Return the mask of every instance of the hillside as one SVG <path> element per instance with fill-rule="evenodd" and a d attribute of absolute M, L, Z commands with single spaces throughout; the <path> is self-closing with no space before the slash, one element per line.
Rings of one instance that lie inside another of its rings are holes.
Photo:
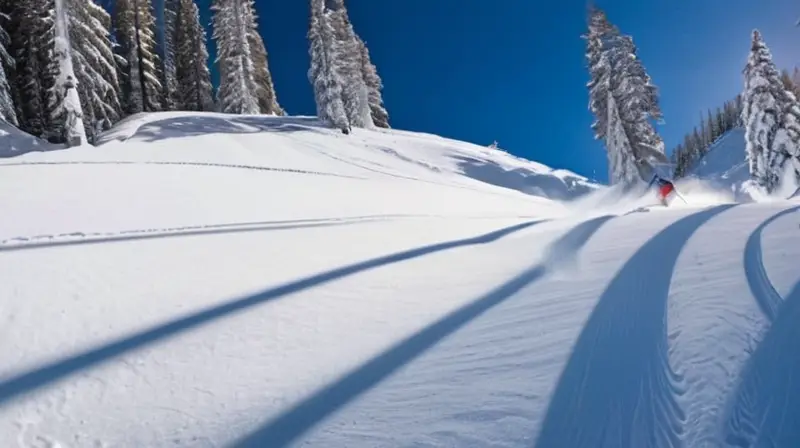
<path fill-rule="evenodd" d="M 396 446 L 565 447 L 759 446 L 764 439 L 780 447 L 800 443 L 800 389 L 793 386 L 800 317 L 800 200 L 738 204 L 722 194 L 689 194 L 689 204 L 629 213 L 653 198 L 608 200 L 611 193 L 575 174 L 526 161 L 497 150 L 413 132 L 356 130 L 349 137 L 321 127 L 310 117 L 273 118 L 173 113 L 130 117 L 102 137 L 102 146 L 25 154 L 0 161 L 0 238 L 0 412 L 0 447 L 392 447 Z"/>

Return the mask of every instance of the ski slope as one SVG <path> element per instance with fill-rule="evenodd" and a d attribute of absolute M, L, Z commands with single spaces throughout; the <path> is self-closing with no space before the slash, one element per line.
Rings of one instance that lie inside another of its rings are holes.
<path fill-rule="evenodd" d="M 501 151 L 413 132 L 356 130 L 349 137 L 320 127 L 309 117 L 233 117 L 211 114 L 156 114 L 131 117 L 104 136 L 102 146 L 29 153 L 0 163 L 0 255 L 0 447 L 398 447 L 593 447 L 798 446 L 800 436 L 800 393 L 793 376 L 800 368 L 796 348 L 800 341 L 800 201 L 738 204 L 719 195 L 688 195 L 689 203 L 628 213 L 653 198 L 608 200 L 608 192 L 577 175 L 517 158 Z"/>

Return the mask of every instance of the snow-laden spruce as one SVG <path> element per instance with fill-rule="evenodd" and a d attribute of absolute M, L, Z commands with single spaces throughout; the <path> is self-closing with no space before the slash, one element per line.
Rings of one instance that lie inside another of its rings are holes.
<path fill-rule="evenodd" d="M 115 21 L 116 35 L 120 53 L 126 61 L 126 69 L 124 78 L 123 89 L 125 109 L 128 114 L 132 114 L 144 111 L 162 111 L 164 91 L 159 73 L 160 59 L 156 51 L 155 28 L 156 24 L 150 0 L 115 0 Z"/>
<path fill-rule="evenodd" d="M 368 99 L 372 120 L 375 126 L 383 128 L 390 128 L 388 113 L 384 105 L 381 91 L 383 87 L 383 83 L 377 72 L 377 68 L 372 62 L 366 44 L 360 37 L 356 36 L 360 52 L 362 75 L 368 90 Z"/>
<path fill-rule="evenodd" d="M 253 20 L 250 0 L 214 0 L 212 4 L 213 18 L 213 37 L 217 45 L 217 57 L 216 62 L 219 68 L 220 82 L 217 99 L 220 112 L 236 114 L 257 114 L 261 111 L 258 102 L 258 88 L 256 82 L 256 70 L 249 38 L 251 24 Z"/>
<path fill-rule="evenodd" d="M 87 143 L 87 137 L 84 125 L 83 109 L 80 100 L 73 61 L 71 37 L 69 32 L 70 22 L 67 0 L 55 0 L 55 39 L 53 61 L 57 66 L 57 74 L 55 83 L 52 89 L 53 94 L 50 99 L 51 114 L 50 119 L 54 134 L 69 146 L 77 146 Z"/>
<path fill-rule="evenodd" d="M 8 45 L 10 42 L 10 38 L 6 30 L 0 27 L 0 119 L 16 125 L 18 123 L 9 81 L 5 67 L 12 67 L 14 64 L 14 59 L 8 51 Z"/>
<path fill-rule="evenodd" d="M 369 101 L 369 92 L 362 72 L 361 51 L 358 38 L 349 19 L 348 13 L 343 0 L 332 0 L 330 9 L 324 15 L 331 20 L 336 38 L 335 48 L 337 49 L 336 54 L 335 65 L 343 82 L 342 89 L 342 95 L 345 111 L 352 127 L 368 128 L 373 126 Z"/>
<path fill-rule="evenodd" d="M 207 63 L 209 58 L 206 42 L 206 36 L 205 31 L 200 22 L 199 11 L 197 6 L 193 0 L 180 0 L 176 20 L 176 33 L 174 42 L 175 54 L 175 66 L 177 86 L 176 107 L 181 110 L 194 111 L 213 111 L 215 107 L 213 99 L 213 91 L 210 74 Z"/>
<path fill-rule="evenodd" d="M 589 32 L 584 37 L 587 41 L 586 53 L 591 79 L 588 85 L 590 96 L 590 109 L 596 120 L 592 125 L 596 138 L 604 140 L 609 154 L 609 182 L 613 184 L 647 179 L 653 172 L 655 164 L 667 162 L 663 142 L 650 120 L 658 120 L 662 117 L 658 102 L 657 90 L 637 56 L 637 50 L 630 36 L 622 35 L 616 26 L 611 24 L 602 10 L 594 8 L 590 11 Z M 612 160 L 620 161 L 628 157 L 616 153 L 629 151 L 635 165 L 624 163 L 612 163 Z M 617 113 L 609 114 L 609 100 L 612 96 L 616 104 Z M 625 133 L 626 139 L 608 137 L 612 131 Z M 617 168 L 627 170 L 635 166 L 636 173 L 618 172 Z M 626 145 L 618 147 L 611 143 L 627 141 Z M 608 122 L 619 117 L 620 123 Z"/>
<path fill-rule="evenodd" d="M 310 66 L 308 73 L 308 77 L 313 87 L 318 118 L 332 126 L 340 129 L 347 134 L 350 130 L 351 126 L 345 111 L 342 93 L 344 81 L 336 67 L 336 61 L 338 49 L 336 45 L 336 37 L 333 25 L 326 14 L 325 0 L 310 0 L 311 9 L 308 36 L 309 44 Z"/>
<path fill-rule="evenodd" d="M 248 15 L 251 19 L 248 25 L 248 40 L 255 70 L 254 75 L 254 79 L 256 84 L 259 109 L 262 114 L 285 116 L 285 112 L 278 103 L 277 96 L 269 66 L 266 46 L 258 28 L 258 17 L 253 0 L 249 0 L 244 4 L 250 11 Z"/>
<path fill-rule="evenodd" d="M 787 163 L 795 165 L 795 176 L 800 176 L 800 106 L 792 93 L 787 90 L 780 77 L 780 73 L 772 60 L 772 56 L 759 31 L 754 30 L 751 51 L 744 72 L 745 86 L 743 94 L 743 106 L 742 118 L 745 124 L 746 134 L 747 154 L 752 180 L 768 193 L 774 192 L 781 184 L 783 176 L 787 169 Z"/>
<path fill-rule="evenodd" d="M 162 0 L 161 10 L 163 17 L 163 27 L 162 40 L 160 44 L 161 50 L 161 65 L 160 70 L 161 78 L 161 82 L 164 87 L 163 104 L 165 110 L 175 110 L 179 101 L 178 94 L 178 79 L 176 71 L 176 41 L 180 36 L 177 27 L 177 19 L 180 0 Z"/>
<path fill-rule="evenodd" d="M 51 132 L 48 107 L 50 103 L 49 96 L 53 93 L 51 89 L 55 81 L 57 65 L 52 65 L 54 26 L 51 14 L 51 0 L 17 0 L 11 4 L 9 30 L 11 35 L 10 52 L 15 61 L 13 87 L 14 99 L 19 126 L 23 130 L 37 137 L 47 138 Z"/>

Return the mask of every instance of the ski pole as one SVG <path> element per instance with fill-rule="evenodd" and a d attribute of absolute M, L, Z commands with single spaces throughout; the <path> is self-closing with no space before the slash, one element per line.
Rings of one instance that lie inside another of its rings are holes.
<path fill-rule="evenodd" d="M 673 191 L 675 192 L 676 196 L 680 198 L 684 203 L 688 205 L 688 202 L 676 191 L 678 190 Z"/>

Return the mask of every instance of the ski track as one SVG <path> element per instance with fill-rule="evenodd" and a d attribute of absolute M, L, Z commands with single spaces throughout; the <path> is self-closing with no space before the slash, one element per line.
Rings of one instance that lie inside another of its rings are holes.
<path fill-rule="evenodd" d="M 748 239 L 745 249 L 744 256 L 745 275 L 751 292 L 756 299 L 764 315 L 772 322 L 776 319 L 778 310 L 783 300 L 770 281 L 767 274 L 763 263 L 761 242 L 763 230 L 775 221 L 786 215 L 800 211 L 800 206 L 796 206 L 782 211 L 765 220 L 759 227 L 755 229 Z"/>
<path fill-rule="evenodd" d="M 422 329 L 347 373 L 336 381 L 322 388 L 254 431 L 238 440 L 233 446 L 240 448 L 269 446 L 275 448 L 288 446 L 336 412 L 355 400 L 453 334 L 466 325 L 507 300 L 548 273 L 570 263 L 577 253 L 600 228 L 615 216 L 608 215 L 595 218 L 578 224 L 549 246 L 543 261 L 529 268 L 500 286 Z"/>
<path fill-rule="evenodd" d="M 64 246 L 121 242 L 176 237 L 183 237 L 218 234 L 300 229 L 307 228 L 339 226 L 380 221 L 411 219 L 446 219 L 450 218 L 467 219 L 506 219 L 510 218 L 529 219 L 533 216 L 515 216 L 479 217 L 414 214 L 388 214 L 384 215 L 369 215 L 346 217 L 230 223 L 139 229 L 105 232 L 85 232 L 79 231 L 56 234 L 11 237 L 0 241 L 0 253 L 20 250 Z"/>
<path fill-rule="evenodd" d="M 605 290 L 579 336 L 553 394 L 536 443 L 536 447 L 611 447 L 620 448 L 679 447 L 685 416 L 675 396 L 682 393 L 680 385 L 681 379 L 669 365 L 666 313 L 670 286 L 675 264 L 686 242 L 704 223 L 734 206 L 729 204 L 694 213 L 671 224 L 652 238 L 629 259 Z"/>
<path fill-rule="evenodd" d="M 204 162 L 174 161 L 33 161 L 29 162 L 0 163 L 0 167 L 28 166 L 43 165 L 167 165 L 190 166 L 212 167 L 253 170 L 285 173 L 315 175 L 335 177 L 360 180 L 368 180 L 367 178 L 334 173 L 305 170 L 290 168 L 279 168 L 255 165 L 237 164 L 211 163 Z"/>
<path fill-rule="evenodd" d="M 747 448 L 800 447 L 800 382 L 795 375 L 800 375 L 800 357 L 797 350 L 800 345 L 800 283 L 798 282 L 783 303 L 772 324 L 753 353 L 741 375 L 739 384 L 732 397 L 723 428 L 725 443 L 729 446 Z"/>

